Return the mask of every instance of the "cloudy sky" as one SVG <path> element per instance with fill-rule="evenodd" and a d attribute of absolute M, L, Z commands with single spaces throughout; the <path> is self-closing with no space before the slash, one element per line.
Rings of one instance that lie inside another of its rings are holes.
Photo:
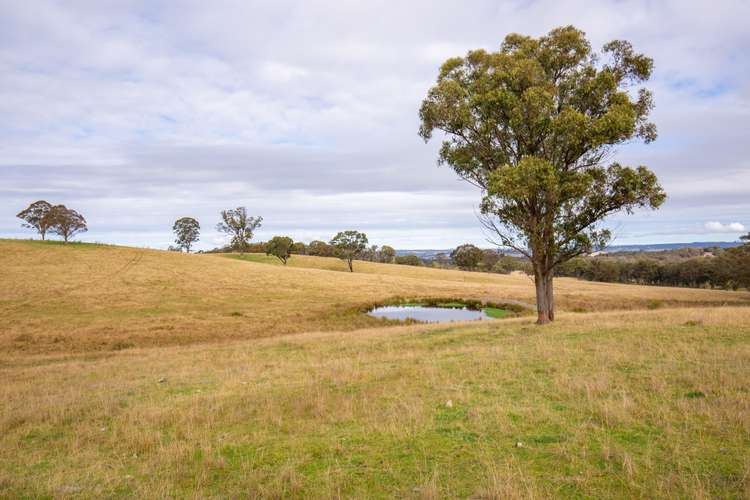
<path fill-rule="evenodd" d="M 418 136 L 418 107 L 443 60 L 475 48 L 495 49 L 509 31 L 540 36 L 558 25 L 573 24 L 587 32 L 595 48 L 614 38 L 624 38 L 655 59 L 654 89 L 659 140 L 647 146 L 636 144 L 621 147 L 616 158 L 631 165 L 646 164 L 658 174 L 670 197 L 660 211 L 614 217 L 610 222 L 619 244 L 718 240 L 733 241 L 750 226 L 750 35 L 750 2 L 742 0 L 480 1 L 235 1 L 0 1 L 0 237 L 29 237 L 14 215 L 31 201 L 42 198 L 80 210 L 88 219 L 90 230 L 82 239 L 163 248 L 171 243 L 171 226 L 176 217 L 195 216 L 204 228 L 199 248 L 212 248 L 223 241 L 214 229 L 220 209 L 242 205 L 266 219 L 258 239 L 286 233 L 299 240 L 328 239 L 339 229 L 363 229 L 374 244 L 390 244 L 400 248 L 443 248 L 466 242 L 485 243 L 475 215 L 480 193 L 435 162 L 438 140 L 426 145 Z"/>

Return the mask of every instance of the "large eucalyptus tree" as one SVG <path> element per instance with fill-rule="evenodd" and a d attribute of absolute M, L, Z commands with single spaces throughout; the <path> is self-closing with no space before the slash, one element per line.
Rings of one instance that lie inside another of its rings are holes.
<path fill-rule="evenodd" d="M 667 198 L 654 173 L 644 166 L 633 168 L 610 162 L 614 146 L 636 139 L 651 143 L 656 137 L 656 126 L 647 120 L 653 104 L 651 91 L 636 86 L 651 77 L 653 60 L 635 52 L 629 42 L 618 40 L 607 43 L 600 54 L 595 53 L 582 31 L 567 25 L 538 38 L 514 34 L 507 35 L 498 52 L 475 50 L 462 57 L 449 58 L 440 68 L 437 82 L 429 91 L 420 109 L 420 134 L 427 142 L 436 130 L 446 133 L 439 155 L 439 163 L 449 165 L 460 177 L 482 189 L 481 218 L 496 244 L 513 249 L 527 257 L 533 265 L 539 324 L 554 320 L 553 278 L 556 267 L 566 260 L 604 246 L 612 235 L 600 222 L 615 211 L 646 207 L 657 208 Z"/>

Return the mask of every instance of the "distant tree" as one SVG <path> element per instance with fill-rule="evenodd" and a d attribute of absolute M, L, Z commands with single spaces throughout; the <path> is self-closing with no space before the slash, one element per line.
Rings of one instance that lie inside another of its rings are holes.
<path fill-rule="evenodd" d="M 423 263 L 421 259 L 417 255 L 409 254 L 410 255 L 395 256 L 395 263 L 401 265 L 421 266 Z"/>
<path fill-rule="evenodd" d="M 175 242 L 178 248 L 183 249 L 189 253 L 192 245 L 199 240 L 200 228 L 198 221 L 190 217 L 184 217 L 174 221 L 173 230 L 176 236 Z"/>
<path fill-rule="evenodd" d="M 63 205 L 54 205 L 46 216 L 49 220 L 49 226 L 48 230 L 53 233 L 63 237 L 66 244 L 71 238 L 77 234 L 84 232 L 88 230 L 85 218 L 79 213 L 73 209 L 69 209 Z"/>
<path fill-rule="evenodd" d="M 380 261 L 386 263 L 392 263 L 396 255 L 396 250 L 392 247 L 387 245 L 383 245 L 380 249 Z"/>
<path fill-rule="evenodd" d="M 503 254 L 499 250 L 486 249 L 482 251 L 482 258 L 480 262 L 480 267 L 484 270 L 491 271 L 495 265 L 500 259 Z"/>
<path fill-rule="evenodd" d="M 329 244 L 323 241 L 317 240 L 313 240 L 308 246 L 308 254 L 313 256 L 317 256 L 326 257 L 334 256 L 336 252 L 335 248 Z"/>
<path fill-rule="evenodd" d="M 275 236 L 266 243 L 266 249 L 265 251 L 267 255 L 272 255 L 276 257 L 286 266 L 288 260 L 291 256 L 294 245 L 292 238 L 283 236 Z"/>
<path fill-rule="evenodd" d="M 267 242 L 249 242 L 246 247 L 246 253 L 266 253 L 266 248 Z"/>
<path fill-rule="evenodd" d="M 451 259 L 455 265 L 462 269 L 469 270 L 475 270 L 485 255 L 484 254 L 483 250 L 471 244 L 464 244 L 453 250 L 450 255 Z"/>
<path fill-rule="evenodd" d="M 515 258 L 507 255 L 501 255 L 497 261 L 494 264 L 491 270 L 496 273 L 503 274 L 509 274 L 514 271 L 520 271 L 524 269 L 524 265 L 525 261 L 523 261 L 519 258 Z"/>
<path fill-rule="evenodd" d="M 336 249 L 337 256 L 347 262 L 350 272 L 353 272 L 353 266 L 352 261 L 361 256 L 367 247 L 368 241 L 367 236 L 363 233 L 352 230 L 337 233 L 330 241 L 330 245 Z"/>
<path fill-rule="evenodd" d="M 224 210 L 221 213 L 222 221 L 216 227 L 218 231 L 225 233 L 231 236 L 231 244 L 233 248 L 240 251 L 240 253 L 244 253 L 248 247 L 248 243 L 252 238 L 255 230 L 260 227 L 263 219 L 261 216 L 254 217 L 247 215 L 246 207 L 238 207 L 234 209 Z"/>
<path fill-rule="evenodd" d="M 41 239 L 45 240 L 46 234 L 50 226 L 50 220 L 48 215 L 52 206 L 50 203 L 44 200 L 40 200 L 30 204 L 26 209 L 24 209 L 16 215 L 25 222 L 21 225 L 27 228 L 34 229 L 41 235 Z"/>
<path fill-rule="evenodd" d="M 633 88 L 650 78 L 653 60 L 634 51 L 630 43 L 619 39 L 605 44 L 601 56 L 595 53 L 583 32 L 567 25 L 538 38 L 514 34 L 507 35 L 498 52 L 470 51 L 467 56 L 450 58 L 441 66 L 436 85 L 429 90 L 420 110 L 420 134 L 427 142 L 436 129 L 447 134 L 439 154 L 439 162 L 450 166 L 459 176 L 482 189 L 481 221 L 499 246 L 512 248 L 529 259 L 534 267 L 538 321 L 539 325 L 554 320 L 553 276 L 559 264 L 607 244 L 611 232 L 600 227 L 601 220 L 622 209 L 628 212 L 640 207 L 658 208 L 666 197 L 654 173 L 645 167 L 631 168 L 618 164 L 604 165 L 616 145 L 642 138 L 647 144 L 656 138 L 656 127 L 647 120 L 653 104 L 651 91 Z"/>
<path fill-rule="evenodd" d="M 302 242 L 295 242 L 292 249 L 292 253 L 294 254 L 301 255 L 305 255 L 307 252 L 307 246 Z"/>
<path fill-rule="evenodd" d="M 712 260 L 716 270 L 718 284 L 723 287 L 732 289 L 743 288 L 750 289 L 750 244 L 746 244 L 738 247 L 729 248 L 722 252 L 719 256 Z"/>
<path fill-rule="evenodd" d="M 742 236 L 741 235 L 739 239 L 743 241 L 745 245 L 750 244 L 750 232 L 748 232 L 748 234 Z"/>
<path fill-rule="evenodd" d="M 436 254 L 433 260 L 434 265 L 438 267 L 448 267 L 450 264 L 450 256 L 445 254 L 441 252 Z"/>
<path fill-rule="evenodd" d="M 379 260 L 379 251 L 377 245 L 372 245 L 367 248 L 362 252 L 361 259 L 369 261 L 375 261 Z"/>

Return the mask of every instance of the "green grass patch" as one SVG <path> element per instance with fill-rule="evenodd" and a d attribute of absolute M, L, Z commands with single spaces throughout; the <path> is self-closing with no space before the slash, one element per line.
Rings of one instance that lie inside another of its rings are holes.
<path fill-rule="evenodd" d="M 502 318 L 507 317 L 513 313 L 504 309 L 497 308 L 493 307 L 487 307 L 483 309 L 485 313 L 489 316 L 493 318 Z"/>

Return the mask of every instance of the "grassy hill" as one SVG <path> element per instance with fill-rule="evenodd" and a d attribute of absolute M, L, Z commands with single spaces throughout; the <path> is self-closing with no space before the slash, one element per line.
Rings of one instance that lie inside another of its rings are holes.
<path fill-rule="evenodd" d="M 294 257 L 288 267 L 268 264 L 264 256 L 189 255 L 102 245 L 70 245 L 0 240 L 0 497 L 404 497 L 526 498 L 556 496 L 592 497 L 739 498 L 750 496 L 750 316 L 748 293 L 599 284 L 560 279 L 556 287 L 562 312 L 554 325 L 538 328 L 529 317 L 477 323 L 396 326 L 367 317 L 361 311 L 366 306 L 397 297 L 456 297 L 533 302 L 533 288 L 528 278 L 355 262 L 355 273 L 343 272 L 343 263 L 332 259 Z"/>
<path fill-rule="evenodd" d="M 346 272 L 343 260 L 295 255 L 288 266 L 274 265 L 279 261 L 263 255 L 227 256 L 217 255 L 192 255 L 114 246 L 79 244 L 66 246 L 56 243 L 0 240 L 0 270 L 4 285 L 0 290 L 0 315 L 5 318 L 0 343 L 0 353 L 74 352 L 245 339 L 312 331 L 337 331 L 382 326 L 384 322 L 362 314 L 365 309 L 380 302 L 397 298 L 437 297 L 483 299 L 495 302 L 514 301 L 534 304 L 533 284 L 526 275 L 508 276 L 362 262 L 355 262 L 355 273 Z M 592 311 L 750 303 L 750 293 L 592 283 L 563 278 L 556 282 L 557 301 L 562 311 Z"/>

